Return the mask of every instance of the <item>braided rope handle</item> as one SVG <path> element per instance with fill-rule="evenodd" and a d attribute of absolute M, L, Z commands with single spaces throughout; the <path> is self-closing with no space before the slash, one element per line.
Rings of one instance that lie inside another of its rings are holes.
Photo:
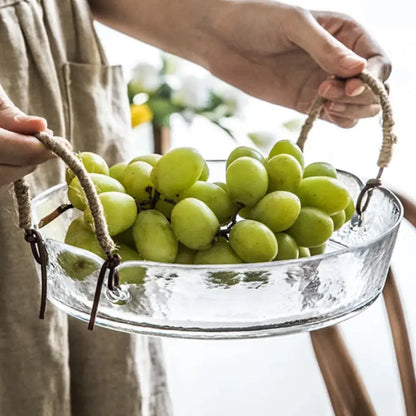
<path fill-rule="evenodd" d="M 88 329 L 93 330 L 104 279 L 108 269 L 108 288 L 111 290 L 118 285 L 118 276 L 115 270 L 121 259 L 115 252 L 116 246 L 109 233 L 102 205 L 94 185 L 82 163 L 73 152 L 68 149 L 62 141 L 45 133 L 38 133 L 34 135 L 44 146 L 64 161 L 71 171 L 77 176 L 84 191 L 88 202 L 94 222 L 94 229 L 97 240 L 103 250 L 106 254 L 107 258 L 101 268 L 94 297 Z M 17 204 L 19 220 L 19 227 L 25 231 L 25 239 L 31 244 L 32 252 L 36 261 L 41 265 L 41 303 L 39 317 L 43 319 L 45 312 L 46 305 L 47 287 L 46 264 L 48 263 L 48 256 L 41 234 L 32 228 L 31 211 L 31 201 L 29 187 L 27 183 L 24 179 L 20 179 L 14 182 L 14 188 Z"/>
<path fill-rule="evenodd" d="M 43 145 L 63 160 L 66 164 L 78 178 L 86 196 L 94 221 L 96 237 L 101 247 L 108 257 L 114 256 L 115 244 L 109 234 L 101 202 L 99 198 L 94 185 L 81 161 L 77 158 L 75 154 L 66 147 L 60 140 L 45 133 L 37 133 L 35 136 Z M 24 179 L 19 179 L 14 184 L 14 188 L 17 202 L 19 219 L 19 227 L 25 230 L 31 229 L 31 211 L 30 207 L 31 199 L 28 185 Z"/>
<path fill-rule="evenodd" d="M 388 166 L 392 156 L 393 146 L 397 141 L 397 138 L 392 131 L 394 124 L 392 110 L 387 92 L 383 84 L 377 79 L 367 72 L 364 72 L 356 76 L 364 82 L 378 98 L 382 109 L 382 117 L 383 121 L 382 125 L 383 135 L 383 139 L 377 164 L 382 169 Z M 317 96 L 312 104 L 308 113 L 308 116 L 303 125 L 297 143 L 299 147 L 303 150 L 306 140 L 315 120 L 319 117 L 323 106 L 326 101 L 323 97 Z M 378 177 L 382 176 L 380 171 Z"/>

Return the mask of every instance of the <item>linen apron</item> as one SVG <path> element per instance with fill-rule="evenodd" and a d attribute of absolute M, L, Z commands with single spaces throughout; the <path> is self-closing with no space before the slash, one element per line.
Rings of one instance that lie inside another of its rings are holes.
<path fill-rule="evenodd" d="M 48 303 L 45 321 L 37 319 L 40 289 L 29 245 L 24 240 L 22 231 L 17 228 L 17 220 L 10 187 L 2 187 L 0 194 L 0 416 L 164 416 L 171 413 L 159 341 L 151 338 L 134 336 L 97 328 L 91 333 L 85 324 L 68 317 Z M 55 135 L 68 138 L 76 151 L 88 150 L 101 154 L 110 164 L 129 158 L 129 121 L 126 91 L 120 66 L 108 66 L 97 39 L 86 0 L 0 0 L 0 83 L 15 105 L 28 114 L 45 117 Z M 62 164 L 56 159 L 38 168 L 28 179 L 34 195 L 64 180 Z"/>

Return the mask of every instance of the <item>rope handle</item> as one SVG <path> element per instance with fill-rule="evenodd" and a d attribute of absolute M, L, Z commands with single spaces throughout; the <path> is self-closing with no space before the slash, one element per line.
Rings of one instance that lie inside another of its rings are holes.
<path fill-rule="evenodd" d="M 383 171 L 389 164 L 392 158 L 393 146 L 397 141 L 397 136 L 392 132 L 394 123 L 391 105 L 389 100 L 388 93 L 382 82 L 377 79 L 367 72 L 363 72 L 356 77 L 361 79 L 363 83 L 367 85 L 378 98 L 382 109 L 382 126 L 383 138 L 378 160 L 377 164 L 379 168 L 376 178 L 370 179 L 362 190 L 357 200 L 356 210 L 360 216 L 367 208 L 371 194 L 374 188 L 381 186 L 381 178 Z M 308 116 L 303 125 L 296 144 L 303 150 L 304 146 L 314 122 L 319 116 L 326 99 L 317 95 L 308 112 Z"/>
<path fill-rule="evenodd" d="M 109 233 L 102 205 L 94 185 L 82 163 L 73 152 L 66 147 L 62 141 L 45 133 L 35 133 L 35 137 L 48 149 L 64 161 L 70 170 L 77 176 L 86 196 L 94 222 L 95 233 L 97 240 L 107 257 L 100 271 L 89 324 L 89 329 L 93 329 L 103 282 L 105 275 L 108 269 L 108 286 L 110 290 L 117 286 L 118 280 L 117 274 L 114 270 L 121 261 L 120 256 L 116 252 L 116 246 Z M 46 288 L 47 283 L 46 276 L 46 266 L 48 259 L 47 255 L 40 255 L 35 253 L 45 253 L 46 251 L 42 237 L 37 231 L 32 228 L 31 211 L 31 201 L 29 187 L 27 183 L 24 179 L 19 179 L 13 183 L 17 204 L 19 220 L 19 227 L 25 231 L 25 238 L 31 245 L 35 260 L 41 265 L 42 276 L 41 283 L 42 287 L 41 294 L 41 304 L 39 316 L 42 320 L 45 312 L 47 291 Z"/>

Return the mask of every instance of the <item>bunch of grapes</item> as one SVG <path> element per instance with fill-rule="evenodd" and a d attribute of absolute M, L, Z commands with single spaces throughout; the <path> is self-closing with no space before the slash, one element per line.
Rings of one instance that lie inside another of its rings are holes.
<path fill-rule="evenodd" d="M 102 204 L 109 231 L 117 245 L 122 260 L 144 260 L 168 263 L 193 264 L 224 264 L 266 262 L 304 257 L 324 253 L 326 242 L 334 232 L 353 216 L 354 203 L 347 189 L 337 178 L 337 173 L 333 166 L 324 162 L 313 163 L 305 167 L 303 153 L 296 144 L 288 140 L 282 140 L 275 144 L 267 158 L 254 149 L 242 146 L 232 151 L 226 162 L 225 182 L 208 182 L 209 170 L 207 163 L 198 151 L 188 147 L 176 148 L 164 155 L 150 154 L 137 157 L 127 163 L 120 163 L 109 168 L 104 160 L 96 154 L 86 152 L 78 154 L 95 186 Z M 65 240 L 67 244 L 88 250 L 104 258 L 104 254 L 95 238 L 93 219 L 78 179 L 67 171 L 68 197 L 73 206 L 84 212 L 69 225 Z"/>

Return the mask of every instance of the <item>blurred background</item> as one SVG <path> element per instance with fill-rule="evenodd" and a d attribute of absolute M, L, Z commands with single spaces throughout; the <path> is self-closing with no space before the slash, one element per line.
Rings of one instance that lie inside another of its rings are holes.
<path fill-rule="evenodd" d="M 298 113 L 254 99 L 214 79 L 203 69 L 168 55 L 164 55 L 158 50 L 97 24 L 97 29 L 111 64 L 121 64 L 130 87 L 135 141 L 138 154 L 153 152 L 151 117 L 159 127 L 170 125 L 171 146 L 192 146 L 198 148 L 206 159 L 224 159 L 234 147 L 241 144 L 258 146 L 265 153 L 276 139 L 295 139 L 304 117 Z M 169 387 L 176 416 L 281 415 L 324 416 L 333 414 L 307 333 L 259 340 L 228 341 L 164 340 Z M 393 72 L 389 81 L 398 139 L 392 163 L 384 175 L 384 183 L 416 200 L 415 156 L 416 152 L 414 111 L 416 96 L 416 45 L 415 4 L 404 0 L 388 1 L 351 0 L 347 2 L 336 2 L 328 0 L 286 1 L 307 8 L 336 11 L 352 15 L 378 40 L 393 61 Z M 383 302 L 380 298 L 370 309 L 340 325 L 379 415 L 405 415 L 398 373 Z M 313 130 L 306 148 L 306 161 L 326 160 L 338 168 L 350 171 L 365 179 L 375 175 L 377 158 L 381 140 L 380 117 L 361 121 L 354 129 L 345 130 L 319 121 Z M 395 251 L 394 260 L 407 317 L 411 340 L 414 346 L 416 333 L 416 303 L 412 302 L 416 289 L 412 260 L 416 239 L 408 224 L 403 224 Z M 146 91 L 148 95 L 136 94 L 134 88 Z"/>

